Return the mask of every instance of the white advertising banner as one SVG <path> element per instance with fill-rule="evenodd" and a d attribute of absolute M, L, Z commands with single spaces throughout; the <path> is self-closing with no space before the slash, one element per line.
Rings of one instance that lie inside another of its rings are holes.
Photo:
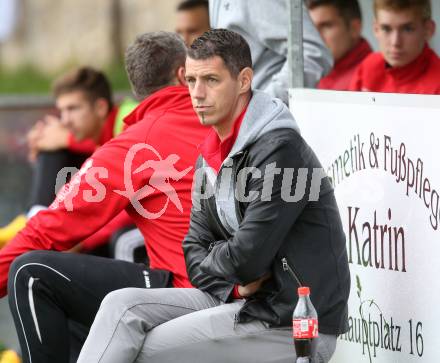
<path fill-rule="evenodd" d="M 332 361 L 337 363 L 386 362 L 440 362 L 440 356 L 440 239 L 440 160 L 439 156 L 440 132 L 440 96 L 380 94 L 305 90 L 292 91 L 290 107 L 301 129 L 302 136 L 315 151 L 328 175 L 332 178 L 345 232 L 351 275 L 351 290 L 349 302 L 349 331 L 339 337 L 337 349 Z"/>

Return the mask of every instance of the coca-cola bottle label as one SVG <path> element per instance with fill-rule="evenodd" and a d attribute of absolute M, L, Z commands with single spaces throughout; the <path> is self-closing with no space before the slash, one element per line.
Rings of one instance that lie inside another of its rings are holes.
<path fill-rule="evenodd" d="M 303 319 L 293 319 L 293 338 L 296 339 L 303 339 L 314 338 L 318 337 L 318 322 L 316 318 L 312 318 L 306 319 L 307 318 Z"/>

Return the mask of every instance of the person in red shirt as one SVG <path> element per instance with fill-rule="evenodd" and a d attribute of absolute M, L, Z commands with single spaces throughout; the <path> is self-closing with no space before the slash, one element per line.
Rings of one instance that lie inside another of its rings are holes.
<path fill-rule="evenodd" d="M 328 75 L 322 78 L 318 84 L 318 88 L 322 89 L 337 90 L 348 90 L 351 79 L 357 67 L 372 51 L 368 41 L 361 36 L 362 26 L 362 16 L 360 7 L 357 0 L 307 0 L 306 3 L 312 20 L 320 33 L 321 36 L 331 51 L 335 62 L 334 67 Z"/>
<path fill-rule="evenodd" d="M 430 0 L 409 1 L 397 0 L 374 0 L 374 7 L 375 18 L 374 25 L 374 33 L 379 43 L 380 51 L 372 54 L 365 59 L 357 70 L 350 85 L 350 90 L 355 91 L 425 94 L 440 94 L 440 60 L 436 53 L 429 47 L 428 43 L 435 31 L 435 24 L 431 17 L 431 5 Z"/>
<path fill-rule="evenodd" d="M 29 158 L 33 164 L 34 173 L 31 182 L 29 209 L 27 215 L 18 215 L 10 225 L 0 229 L 0 247 L 8 242 L 24 227 L 28 219 L 39 211 L 48 207 L 55 197 L 57 175 L 62 168 L 67 167 L 78 169 L 87 158 L 93 153 L 97 146 L 103 144 L 112 138 L 119 129 L 123 117 L 135 107 L 135 103 L 127 99 L 119 106 L 113 105 L 111 86 L 105 75 L 101 72 L 90 67 L 80 67 L 64 74 L 53 83 L 53 93 L 59 117 L 52 115 L 46 115 L 44 119 L 37 122 L 28 133 Z M 92 249 L 102 242 L 106 241 L 105 237 L 98 240 L 95 236 L 95 243 L 85 243 L 85 247 Z M 124 226 L 131 222 L 127 216 L 120 218 L 115 227 Z M 111 234 L 111 230 L 107 230 L 106 235 Z"/>
<path fill-rule="evenodd" d="M 180 35 L 188 48 L 195 39 L 210 29 L 209 20 L 209 9 L 208 0 L 184 0 L 179 2 L 176 8 L 176 15 L 175 32 Z M 114 251 L 112 257 L 129 261 L 141 260 L 145 260 L 145 251 L 143 238 L 139 231 L 130 229 L 112 236 L 111 240 L 110 249 Z M 92 239 L 101 238 L 95 234 Z M 86 248 L 89 244 L 88 239 L 85 243 Z M 93 241 L 91 244 L 94 245 Z"/>
<path fill-rule="evenodd" d="M 107 293 L 125 287 L 192 287 L 187 275 L 182 248 L 182 241 L 188 229 L 191 204 L 191 191 L 195 162 L 198 155 L 197 145 L 205 138 L 208 130 L 200 124 L 194 111 L 184 77 L 186 46 L 177 34 L 160 32 L 140 35 L 126 51 L 126 69 L 136 97 L 144 101 L 124 120 L 128 126 L 125 131 L 102 146 L 84 163 L 80 171 L 61 189 L 52 205 L 29 220 L 25 228 L 6 246 L 0 251 L 0 296 L 6 295 L 6 283 L 9 301 L 19 337 L 24 362 L 64 363 L 69 361 L 69 341 L 68 320 L 90 327 L 101 302 Z M 143 265 L 88 255 L 55 252 L 67 250 L 97 231 L 123 210 L 127 212 L 145 237 L 150 263 L 150 269 Z"/>

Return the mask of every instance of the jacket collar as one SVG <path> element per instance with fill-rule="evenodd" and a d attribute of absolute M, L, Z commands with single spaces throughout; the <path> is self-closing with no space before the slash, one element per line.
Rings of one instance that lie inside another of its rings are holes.
<path fill-rule="evenodd" d="M 334 71 L 339 72 L 349 69 L 359 64 L 366 56 L 372 52 L 370 45 L 364 38 L 361 38 L 357 44 L 357 45 L 352 48 L 342 59 L 335 63 L 334 67 Z"/>
<path fill-rule="evenodd" d="M 407 65 L 402 67 L 392 67 L 386 63 L 385 59 L 383 59 L 383 65 L 387 74 L 391 76 L 395 81 L 397 83 L 405 83 L 411 81 L 411 80 L 420 78 L 426 71 L 429 65 L 433 52 L 429 46 L 426 44 L 421 54 L 413 61 Z"/>
<path fill-rule="evenodd" d="M 99 145 L 103 145 L 104 144 L 112 138 L 113 138 L 113 131 L 116 118 L 118 111 L 118 107 L 114 106 L 111 110 L 107 116 L 104 124 L 99 137 Z"/>
<path fill-rule="evenodd" d="M 124 123 L 129 126 L 142 120 L 147 113 L 153 110 L 157 111 L 169 109 L 172 105 L 172 109 L 178 108 L 180 104 L 187 106 L 189 94 L 188 88 L 179 84 L 178 86 L 168 86 L 155 92 L 146 98 L 128 115 L 124 119 Z"/>
<path fill-rule="evenodd" d="M 203 157 L 210 167 L 214 168 L 218 172 L 224 159 L 227 157 L 233 146 L 238 135 L 240 128 L 242 122 L 247 109 L 247 104 L 234 122 L 233 127 L 229 135 L 222 141 L 212 127 L 203 143 L 199 146 L 199 150 Z"/>

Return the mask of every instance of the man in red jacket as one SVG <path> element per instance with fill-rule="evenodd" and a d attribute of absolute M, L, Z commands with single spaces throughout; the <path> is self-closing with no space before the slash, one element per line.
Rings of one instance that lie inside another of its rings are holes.
<path fill-rule="evenodd" d="M 79 168 L 86 159 L 95 151 L 96 147 L 103 144 L 112 138 L 119 130 L 124 116 L 133 109 L 135 105 L 134 101 L 126 100 L 119 106 L 113 105 L 111 86 L 106 76 L 101 72 L 90 67 L 80 67 L 64 74 L 53 83 L 53 93 L 59 116 L 49 115 L 35 124 L 28 134 L 28 144 L 30 151 L 30 158 L 34 165 L 34 173 L 31 183 L 31 193 L 28 215 L 18 215 L 10 225 L 0 229 L 0 247 L 10 241 L 25 225 L 28 219 L 39 211 L 48 207 L 55 197 L 56 181 L 58 172 L 64 167 Z M 100 233 L 83 245 L 88 249 L 92 249 L 96 246 L 98 239 L 105 242 L 107 238 Z M 131 223 L 127 215 L 119 218 L 118 222 L 113 223 L 115 228 Z M 106 234 L 111 234 L 109 229 Z"/>
<path fill-rule="evenodd" d="M 307 0 L 306 3 L 312 20 L 320 33 L 321 36 L 331 51 L 335 62 L 334 66 L 329 74 L 321 79 L 318 85 L 319 89 L 342 90 L 347 90 L 349 86 L 351 79 L 359 63 L 371 52 L 371 48 L 368 42 L 361 36 L 362 26 L 362 16 L 360 7 L 357 0 Z"/>
<path fill-rule="evenodd" d="M 351 82 L 350 90 L 357 91 L 426 94 L 440 94 L 440 60 L 436 53 L 429 47 L 428 43 L 435 31 L 435 24 L 431 17 L 431 5 L 430 0 L 409 1 L 399 0 L 374 0 L 374 7 L 375 18 L 374 27 L 374 33 L 379 42 L 380 52 L 374 53 L 367 57 L 359 67 Z"/>
<path fill-rule="evenodd" d="M 0 251 L 0 296 L 5 295 L 7 283 L 9 299 L 21 346 L 24 362 L 64 363 L 69 360 L 69 334 L 66 323 L 72 320 L 89 328 L 103 298 L 111 291 L 125 287 L 191 287 L 186 271 L 181 244 L 189 224 L 193 169 L 198 153 L 197 146 L 205 137 L 208 130 L 200 124 L 194 112 L 184 78 L 186 47 L 177 34 L 160 32 L 140 35 L 126 53 L 126 68 L 135 95 L 144 101 L 124 120 L 129 126 L 124 132 L 101 147 L 84 163 L 80 171 L 61 189 L 52 205 L 32 218 L 14 240 Z M 147 243 L 151 270 L 144 265 L 91 256 L 55 252 L 69 249 L 99 229 L 125 209 L 141 231 Z"/>

